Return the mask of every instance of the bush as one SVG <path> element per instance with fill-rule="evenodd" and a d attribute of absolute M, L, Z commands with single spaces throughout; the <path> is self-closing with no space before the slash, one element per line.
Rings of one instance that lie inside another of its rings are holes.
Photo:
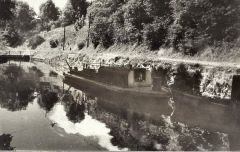
<path fill-rule="evenodd" d="M 31 49 L 36 49 L 37 47 L 38 46 L 42 44 L 45 40 L 45 39 L 38 35 L 33 37 L 29 40 L 28 48 L 29 47 L 31 47 Z"/>
<path fill-rule="evenodd" d="M 184 64 L 180 64 L 177 69 L 174 81 L 173 88 L 176 89 L 187 92 L 195 94 L 199 94 L 200 92 L 200 84 L 203 76 L 201 75 L 202 71 L 198 68 L 193 72 L 189 72 L 185 66 Z"/>
<path fill-rule="evenodd" d="M 30 66 L 29 71 L 32 71 L 37 74 L 38 77 L 43 77 L 44 75 L 44 73 L 39 69 L 35 66 L 32 67 L 31 68 Z"/>
<path fill-rule="evenodd" d="M 85 43 L 84 42 L 80 42 L 79 44 L 78 42 L 78 49 L 80 50 L 84 48 L 85 47 Z"/>
<path fill-rule="evenodd" d="M 54 71 L 50 71 L 49 76 L 52 77 L 57 77 L 58 75 L 59 74 Z"/>
<path fill-rule="evenodd" d="M 23 40 L 23 39 L 18 33 L 13 26 L 10 25 L 7 29 L 8 30 L 4 31 L 2 35 L 3 41 L 5 41 L 8 46 L 13 47 L 15 47 L 22 44 Z"/>
<path fill-rule="evenodd" d="M 239 34 L 239 10 L 237 6 L 237 1 L 233 0 L 224 1 L 206 0 L 194 1 L 182 0 L 180 1 L 176 0 L 172 0 L 171 5 L 173 12 L 174 22 L 170 28 L 169 26 L 169 38 L 174 48 L 183 52 L 184 54 L 193 55 L 200 51 L 203 47 L 208 45 L 213 46 L 217 43 L 224 41 L 229 42 L 233 41 L 238 38 Z"/>
<path fill-rule="evenodd" d="M 58 20 L 54 21 L 50 21 L 47 26 L 47 27 L 49 30 L 53 30 L 53 29 L 61 27 L 62 21 L 61 20 Z"/>
<path fill-rule="evenodd" d="M 52 48 L 56 48 L 58 46 L 59 42 L 56 38 L 55 40 L 50 40 L 49 44 L 50 42 L 50 47 Z"/>

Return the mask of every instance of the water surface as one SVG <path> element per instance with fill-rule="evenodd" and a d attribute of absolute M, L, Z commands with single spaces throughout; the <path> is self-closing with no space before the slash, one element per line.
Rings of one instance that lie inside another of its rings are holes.
<path fill-rule="evenodd" d="M 229 150 L 229 146 L 228 135 L 218 132 L 213 132 L 197 127 L 190 127 L 184 124 L 177 122 L 172 122 L 171 117 L 174 112 L 174 101 L 169 99 L 169 103 L 170 114 L 166 115 L 162 114 L 158 99 L 153 98 L 140 100 L 142 99 L 135 100 L 130 98 L 105 96 L 79 90 L 65 84 L 63 88 L 62 76 L 54 73 L 50 67 L 42 63 L 23 63 L 13 62 L 0 65 L 0 149 L 7 150 L 106 150 Z"/>

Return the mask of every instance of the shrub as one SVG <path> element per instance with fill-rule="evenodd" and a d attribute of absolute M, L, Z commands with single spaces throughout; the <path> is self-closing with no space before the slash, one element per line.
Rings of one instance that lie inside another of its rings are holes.
<path fill-rule="evenodd" d="M 35 66 L 34 66 L 30 68 L 29 67 L 29 71 L 32 71 L 37 74 L 38 77 L 43 77 L 44 75 L 44 73 L 39 69 Z"/>
<path fill-rule="evenodd" d="M 176 74 L 174 81 L 174 83 L 173 88 L 182 90 L 183 91 L 191 91 L 192 89 L 192 85 L 193 83 L 191 79 L 191 76 L 184 64 L 180 64 L 177 69 Z"/>
<path fill-rule="evenodd" d="M 54 30 L 53 29 L 61 27 L 62 23 L 63 22 L 59 19 L 55 21 L 51 21 L 47 24 L 47 28 L 50 30 Z"/>
<path fill-rule="evenodd" d="M 59 74 L 54 71 L 50 71 L 49 76 L 52 77 L 57 77 L 58 75 Z"/>
<path fill-rule="evenodd" d="M 5 32 L 4 31 L 2 35 L 3 41 L 4 41 L 11 47 L 15 47 L 21 44 L 22 44 L 23 40 L 23 39 L 18 33 L 15 29 L 15 28 L 11 26 L 10 28 L 9 26 Z"/>
<path fill-rule="evenodd" d="M 45 40 L 45 39 L 38 35 L 33 37 L 29 40 L 28 48 L 29 47 L 31 47 L 31 49 L 36 49 L 37 47 L 38 46 L 42 44 Z"/>
<path fill-rule="evenodd" d="M 201 69 L 197 68 L 198 69 L 193 72 L 189 72 L 185 66 L 184 64 L 180 64 L 178 68 L 177 67 L 176 75 L 174 81 L 173 89 L 174 88 L 183 91 L 195 94 L 199 94 L 200 92 L 200 85 L 202 78 L 203 77 L 201 73 L 202 73 Z"/>
<path fill-rule="evenodd" d="M 50 42 L 50 47 L 52 48 L 56 48 L 58 46 L 59 42 L 56 38 L 55 40 L 50 40 L 49 44 Z"/>
<path fill-rule="evenodd" d="M 85 43 L 84 42 L 80 42 L 79 44 L 78 42 L 78 49 L 80 50 L 84 48 L 85 47 Z"/>

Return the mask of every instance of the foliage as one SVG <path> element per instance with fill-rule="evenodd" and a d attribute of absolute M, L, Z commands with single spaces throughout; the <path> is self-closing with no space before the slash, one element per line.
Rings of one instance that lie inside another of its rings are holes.
<path fill-rule="evenodd" d="M 160 48 L 158 47 L 165 45 L 165 44 L 167 40 L 167 33 L 168 25 L 169 25 L 171 21 L 167 19 L 158 18 L 150 24 L 145 25 L 144 29 L 143 30 L 143 35 L 144 41 L 151 50 L 156 50 Z"/>
<path fill-rule="evenodd" d="M 54 71 L 51 70 L 49 74 L 50 77 L 57 77 L 58 75 L 58 73 Z"/>
<path fill-rule="evenodd" d="M 235 0 L 223 0 L 219 1 L 213 0 L 199 0 L 195 1 L 179 0 L 171 0 L 171 6 L 173 9 L 173 13 L 174 21 L 173 25 L 169 29 L 170 39 L 172 44 L 176 49 L 186 51 L 183 53 L 193 54 L 200 50 L 202 46 L 207 45 L 213 45 L 217 42 L 224 41 L 232 41 L 238 37 L 239 37 L 239 15 L 240 11 L 238 5 L 240 3 Z"/>
<path fill-rule="evenodd" d="M 50 42 L 49 43 L 51 48 L 56 48 L 58 46 L 59 42 L 57 39 L 53 39 L 55 40 L 50 40 Z"/>
<path fill-rule="evenodd" d="M 130 41 L 137 41 L 138 43 L 138 44 L 142 42 L 143 38 L 143 31 L 144 25 L 149 23 L 152 21 L 148 13 L 147 15 L 146 9 L 146 5 L 144 5 L 143 1 L 135 0 L 130 0 L 126 5 L 124 8 L 124 12 L 125 24 L 129 26 L 126 27 L 126 31 L 129 36 L 130 34 Z"/>
<path fill-rule="evenodd" d="M 184 64 L 180 64 L 178 68 L 177 69 L 174 81 L 174 83 L 173 87 L 177 89 L 180 89 L 184 91 L 191 91 L 192 89 L 192 84 L 193 84 L 191 80 L 191 76 L 187 70 Z"/>
<path fill-rule="evenodd" d="M 80 30 L 84 25 L 85 18 L 87 13 L 87 9 L 89 5 L 89 3 L 85 0 L 69 0 L 68 4 L 68 8 L 65 9 L 69 10 L 66 12 L 69 14 L 65 14 L 65 16 L 68 15 L 69 17 L 69 18 L 68 22 L 71 23 L 75 23 L 75 24 L 74 28 L 75 26 L 76 31 Z"/>
<path fill-rule="evenodd" d="M 82 18 L 77 19 L 74 25 L 75 30 L 78 31 L 85 25 L 85 19 L 82 15 Z"/>
<path fill-rule="evenodd" d="M 18 1 L 16 4 L 15 15 L 14 19 L 14 23 L 17 28 L 22 31 L 28 31 L 34 28 L 35 27 L 35 23 L 34 22 L 35 18 L 34 18 L 36 14 L 33 9 L 29 7 L 29 5 L 25 2 Z"/>
<path fill-rule="evenodd" d="M 35 66 L 32 67 L 31 68 L 30 66 L 29 71 L 35 72 L 33 73 L 37 74 L 38 77 L 43 77 L 44 75 L 44 73 L 39 69 Z"/>
<path fill-rule="evenodd" d="M 60 20 L 55 20 L 57 21 L 52 21 L 48 22 L 47 26 L 46 26 L 48 30 L 51 30 L 62 26 L 62 21 Z"/>
<path fill-rule="evenodd" d="M 78 20 L 76 19 L 83 17 L 81 16 L 86 16 L 87 12 L 87 10 L 88 4 L 86 0 L 70 0 L 70 2 L 75 12 L 74 11 L 75 15 L 75 20 Z"/>
<path fill-rule="evenodd" d="M 31 47 L 31 49 L 36 49 L 37 47 L 38 46 L 42 44 L 45 40 L 45 39 L 38 35 L 37 35 L 33 37 L 29 40 L 28 48 L 29 47 Z"/>
<path fill-rule="evenodd" d="M 119 0 L 109 1 L 111 0 L 100 0 L 102 1 L 95 2 L 90 6 L 89 11 L 93 18 L 91 32 L 92 37 L 92 41 L 94 45 L 101 44 L 106 47 L 108 47 L 115 43 L 133 43 L 138 42 L 138 44 L 142 43 L 144 39 L 151 49 L 156 49 L 160 47 L 165 41 L 167 34 L 167 27 L 171 22 L 170 8 L 167 2 L 170 0 L 165 0 L 164 5 L 158 6 L 159 1 L 153 0 L 137 1 L 139 0 L 130 0 L 126 2 Z M 166 9 L 167 11 L 162 12 Z"/>
<path fill-rule="evenodd" d="M 113 22 L 111 18 L 110 17 L 116 8 L 117 3 L 116 2 L 117 0 L 112 1 L 110 0 L 102 0 L 95 3 L 91 6 L 89 10 L 89 14 L 91 14 L 89 20 L 92 24 L 90 31 L 90 35 L 92 42 L 93 43 L 95 47 L 99 44 L 103 45 L 106 48 L 114 44 L 114 35 Z"/>
<path fill-rule="evenodd" d="M 92 43 L 95 47 L 100 44 L 107 48 L 115 43 L 135 43 L 147 45 L 150 49 L 155 50 L 159 49 L 159 47 L 173 47 L 176 51 L 191 55 L 195 54 L 207 46 L 217 46 L 226 42 L 229 43 L 235 43 L 239 37 L 240 31 L 240 15 L 239 0 L 197 0 L 193 1 L 183 0 L 130 0 L 126 1 L 122 0 L 99 0 L 93 2 L 88 9 L 89 22 L 91 23 L 90 34 Z"/>
<path fill-rule="evenodd" d="M 15 47 L 19 45 L 23 42 L 23 38 L 19 35 L 15 28 L 12 24 L 8 24 L 6 29 L 3 33 L 2 35 L 3 39 L 3 41 L 5 41 L 7 45 L 11 47 Z"/>
<path fill-rule="evenodd" d="M 85 43 L 84 42 L 80 42 L 79 44 L 78 42 L 78 49 L 80 50 L 84 48 L 85 47 Z"/>
<path fill-rule="evenodd" d="M 0 20 L 2 20 L 6 21 L 12 19 L 14 15 L 14 12 L 13 11 L 15 7 L 15 1 L 11 0 L 0 0 Z"/>
<path fill-rule="evenodd" d="M 72 4 L 69 2 L 68 2 L 65 7 L 60 18 L 61 18 L 62 21 L 65 26 L 73 24 L 75 21 L 75 10 L 73 8 Z"/>
<path fill-rule="evenodd" d="M 51 21 L 56 21 L 59 17 L 60 13 L 58 8 L 55 5 L 52 0 L 49 0 L 45 2 L 46 3 L 41 4 L 40 9 L 40 16 L 42 20 L 46 22 Z"/>
<path fill-rule="evenodd" d="M 174 80 L 173 88 L 192 93 L 199 94 L 200 92 L 200 86 L 199 88 L 201 81 L 202 77 L 201 72 L 202 72 L 201 70 L 197 70 L 194 72 L 189 72 L 185 66 L 184 64 L 180 64 L 177 69 Z"/>
<path fill-rule="evenodd" d="M 1 135 L 0 136 L 0 150 L 7 150 L 11 151 L 15 149 L 15 148 L 11 146 L 11 144 L 13 136 L 9 134 L 3 134 Z"/>

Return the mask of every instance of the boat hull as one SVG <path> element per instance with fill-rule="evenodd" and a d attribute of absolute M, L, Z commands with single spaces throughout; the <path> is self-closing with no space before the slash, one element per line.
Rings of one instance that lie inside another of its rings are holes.
<path fill-rule="evenodd" d="M 101 83 L 87 79 L 69 74 L 65 74 L 65 76 L 64 83 L 65 83 L 77 89 L 79 89 L 94 96 L 112 103 L 122 107 L 133 109 L 130 107 L 133 107 L 139 112 L 147 113 L 155 115 L 158 117 L 162 115 L 170 115 L 172 111 L 172 109 L 169 105 L 168 103 L 171 97 L 169 93 L 167 92 L 145 92 L 141 90 L 137 90 L 117 87 Z"/>

